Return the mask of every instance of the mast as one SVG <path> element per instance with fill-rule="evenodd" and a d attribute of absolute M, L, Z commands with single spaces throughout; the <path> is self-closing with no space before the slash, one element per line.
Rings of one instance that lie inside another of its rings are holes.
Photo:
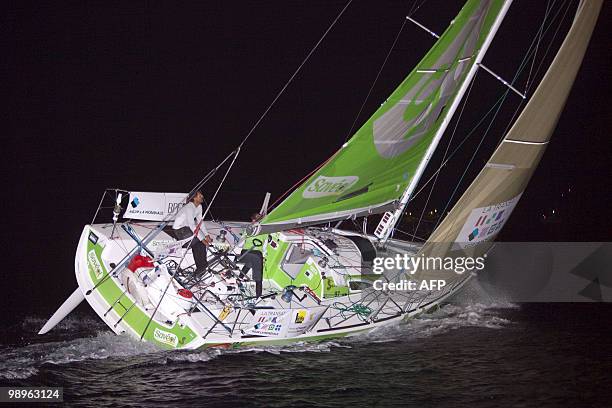
<path fill-rule="evenodd" d="M 437 147 L 441 138 L 447 127 L 466 91 L 473 79 L 480 64 L 507 12 L 513 0 L 506 0 L 483 44 L 481 48 L 477 53 L 475 62 L 468 72 L 466 79 L 461 86 L 449 109 L 449 113 L 445 116 L 442 123 L 427 150 L 424 158 L 419 165 L 414 176 L 402 195 L 400 199 L 398 207 L 392 212 L 385 212 L 375 231 L 375 235 L 379 240 L 379 245 L 383 246 L 388 239 L 402 215 L 425 169 Z"/>

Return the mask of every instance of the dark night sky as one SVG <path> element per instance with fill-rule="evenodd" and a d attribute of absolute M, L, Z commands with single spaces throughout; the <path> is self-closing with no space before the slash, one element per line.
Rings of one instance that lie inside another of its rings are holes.
<path fill-rule="evenodd" d="M 238 144 L 344 5 L 345 1 L 273 2 L 208 2 L 177 5 L 169 2 L 61 3 L 13 2 L 1 15 L 6 120 L 3 139 L 4 219 L 8 266 L 2 271 L 16 279 L 4 300 L 3 312 L 12 313 L 19 293 L 32 299 L 30 312 L 50 313 L 75 286 L 72 260 L 81 228 L 91 218 L 104 188 L 113 187 L 149 191 L 186 191 Z M 354 1 L 249 140 L 218 201 L 215 215 L 227 218 L 245 217 L 260 206 L 265 191 L 271 191 L 273 200 L 341 146 L 394 38 L 414 1 Z M 612 6 L 605 4 L 584 62 L 547 153 L 501 237 L 505 241 L 610 241 L 609 191 L 611 146 L 608 131 L 612 117 L 609 106 L 611 61 L 610 55 Z M 516 0 L 483 62 L 507 79 L 511 79 L 542 19 L 546 5 L 544 1 Z M 357 123 L 362 124 L 434 43 L 427 33 L 407 23 Z M 456 134 L 454 146 L 506 89 L 481 71 Z M 443 208 L 483 133 L 481 128 L 445 169 L 437 183 L 428 208 Z M 494 148 L 520 99 L 511 94 L 460 187 L 463 192 Z M 442 32 L 461 6 L 461 2 L 430 0 L 413 16 L 436 32 Z M 575 1 L 536 78 L 540 78 L 565 33 L 575 8 Z M 561 222 L 552 224 L 540 223 L 541 214 L 554 208 L 561 212 Z M 556 23 L 542 43 L 534 71 L 551 39 Z M 516 85 L 523 90 L 527 76 L 522 75 Z M 442 157 L 438 153 L 430 166 L 435 169 Z M 422 200 L 415 200 L 415 212 L 424 206 Z M 438 151 L 446 148 L 444 139 Z"/>

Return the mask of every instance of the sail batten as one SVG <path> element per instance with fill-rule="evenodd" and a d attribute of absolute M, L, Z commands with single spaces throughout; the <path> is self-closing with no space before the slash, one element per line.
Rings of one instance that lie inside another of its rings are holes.
<path fill-rule="evenodd" d="M 337 219 L 339 213 L 344 218 L 361 215 L 367 209 L 366 214 L 381 212 L 382 208 L 392 209 L 397 207 L 407 188 L 415 185 L 423 169 L 423 161 L 428 161 L 444 129 L 454 112 L 452 108 L 465 92 L 466 85 L 472 78 L 477 58 L 490 43 L 492 30 L 496 30 L 499 24 L 499 16 L 506 11 L 510 1 L 496 0 L 469 0 L 450 25 L 423 59 L 373 115 L 335 155 L 295 190 L 260 222 L 260 232 L 271 232 L 302 224 L 307 219 L 325 222 Z"/>

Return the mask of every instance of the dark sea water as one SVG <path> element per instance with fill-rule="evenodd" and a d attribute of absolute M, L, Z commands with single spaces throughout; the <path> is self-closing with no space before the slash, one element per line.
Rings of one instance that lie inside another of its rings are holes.
<path fill-rule="evenodd" d="M 92 313 L 69 317 L 47 336 L 35 335 L 45 320 L 39 317 L 27 317 L 20 325 L 9 328 L 0 351 L 0 385 L 29 386 L 63 386 L 66 406 L 177 406 L 272 407 L 303 406 L 307 407 L 390 406 L 422 407 L 437 406 L 462 407 L 579 407 L 612 406 L 612 304 L 513 304 L 463 299 L 436 312 L 399 325 L 349 339 L 275 347 L 177 352 L 160 351 L 150 345 L 112 334 Z"/>

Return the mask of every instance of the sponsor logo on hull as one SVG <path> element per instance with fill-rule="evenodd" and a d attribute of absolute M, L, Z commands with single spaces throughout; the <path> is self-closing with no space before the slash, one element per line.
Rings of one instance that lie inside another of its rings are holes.
<path fill-rule="evenodd" d="M 172 333 L 162 330 L 158 328 L 155 328 L 153 335 L 154 339 L 159 342 L 173 347 L 176 347 L 178 343 L 178 337 Z"/>
<path fill-rule="evenodd" d="M 296 324 L 300 324 L 303 323 L 306 317 L 307 312 L 304 310 L 299 310 L 296 314 L 295 322 Z"/>
<path fill-rule="evenodd" d="M 286 322 L 288 315 L 289 317 L 290 310 L 257 310 L 253 320 L 257 321 L 253 327 L 244 331 L 248 334 L 275 337 L 284 336 L 286 331 Z"/>
<path fill-rule="evenodd" d="M 101 279 L 103 275 L 103 272 L 102 267 L 94 250 L 93 249 L 88 252 L 88 253 L 87 257 L 89 266 L 94 273 L 97 279 Z"/>

